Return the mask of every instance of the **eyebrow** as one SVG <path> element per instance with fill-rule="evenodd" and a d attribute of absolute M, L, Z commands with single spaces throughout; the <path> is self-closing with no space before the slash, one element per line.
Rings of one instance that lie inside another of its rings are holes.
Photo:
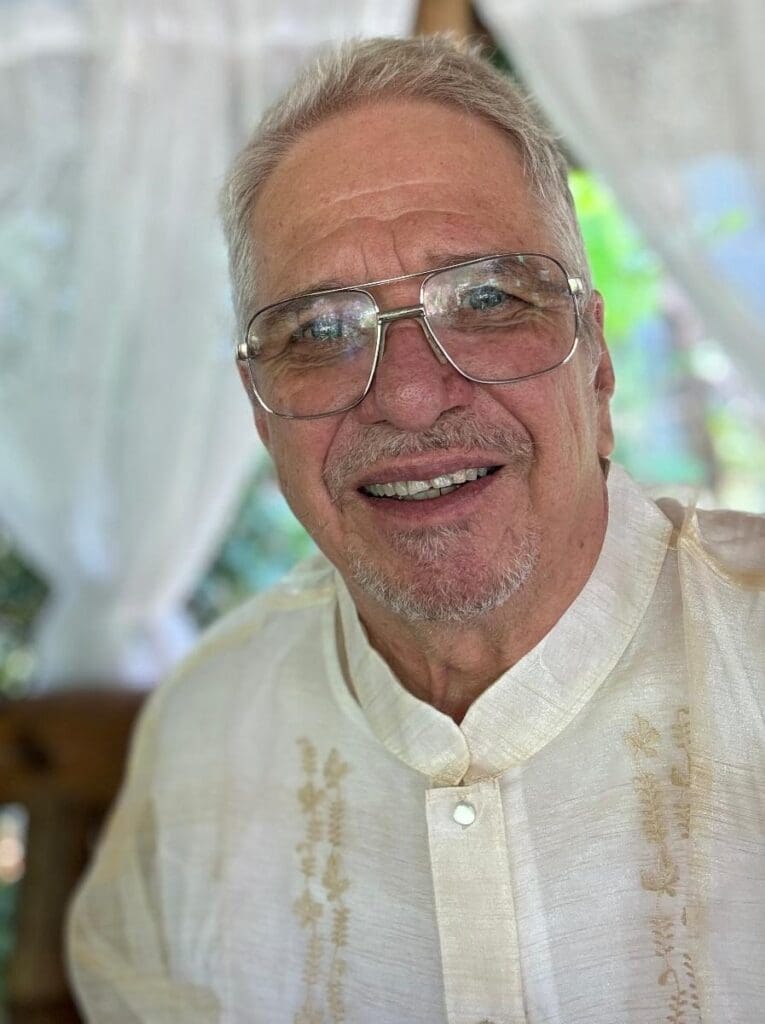
<path fill-rule="evenodd" d="M 445 253 L 429 251 L 425 253 L 426 267 L 404 275 L 396 275 L 390 278 L 374 279 L 369 281 L 355 282 L 350 283 L 346 280 L 338 279 L 321 279 L 311 282 L 299 292 L 284 298 L 295 297 L 308 293 L 337 289 L 361 288 L 396 280 L 401 277 L 424 275 L 434 270 L 442 269 L 451 265 L 466 262 L 506 251 L 500 247 L 490 249 L 453 251 Z"/>

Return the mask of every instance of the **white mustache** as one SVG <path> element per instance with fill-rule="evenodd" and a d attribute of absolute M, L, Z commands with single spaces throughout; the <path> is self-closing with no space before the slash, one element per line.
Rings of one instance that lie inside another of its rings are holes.
<path fill-rule="evenodd" d="M 474 419 L 458 413 L 450 417 L 448 413 L 429 429 L 419 434 L 404 433 L 382 425 L 369 428 L 363 437 L 355 441 L 352 448 L 335 456 L 324 468 L 323 481 L 333 501 L 338 501 L 350 481 L 356 478 L 372 464 L 379 460 L 459 449 L 468 452 L 472 450 L 488 450 L 501 452 L 507 464 L 515 466 L 518 471 L 527 471 L 534 459 L 534 444 L 528 434 L 491 426 L 483 426 Z"/>

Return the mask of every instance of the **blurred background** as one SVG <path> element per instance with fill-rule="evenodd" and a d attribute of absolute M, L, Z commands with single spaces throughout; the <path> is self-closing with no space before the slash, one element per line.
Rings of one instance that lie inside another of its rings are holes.
<path fill-rule="evenodd" d="M 225 257 L 216 215 L 216 195 L 227 165 L 264 109 L 316 47 L 349 36 L 451 31 L 477 39 L 495 63 L 534 94 L 569 153 L 575 195 L 598 287 L 604 294 L 618 386 L 614 406 L 618 461 L 655 490 L 760 513 L 765 507 L 765 4 L 756 0 L 541 0 L 227 0 L 0 0 L 0 1008 L 12 1021 L 77 1021 L 62 972 L 60 934 L 65 903 L 119 782 L 131 724 L 145 695 L 210 621 L 276 579 L 312 546 L 279 495 L 236 378 Z"/>

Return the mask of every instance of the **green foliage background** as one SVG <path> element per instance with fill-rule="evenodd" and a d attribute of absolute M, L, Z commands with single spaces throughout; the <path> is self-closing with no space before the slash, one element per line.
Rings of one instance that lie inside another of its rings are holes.
<path fill-rule="evenodd" d="M 661 268 L 657 261 L 642 244 L 637 234 L 618 208 L 611 194 L 592 175 L 580 170 L 571 171 L 569 179 L 585 241 L 595 286 L 606 296 L 605 334 L 611 348 L 622 348 L 641 321 L 655 314 L 658 307 L 661 281 Z"/>

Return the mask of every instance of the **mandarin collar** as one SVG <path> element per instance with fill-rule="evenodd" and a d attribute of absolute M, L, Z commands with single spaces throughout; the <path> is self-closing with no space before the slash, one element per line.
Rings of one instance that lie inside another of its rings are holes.
<path fill-rule="evenodd" d="M 612 463 L 608 476 L 608 522 L 601 551 L 589 580 L 556 624 L 530 652 L 503 674 L 473 702 L 459 726 L 451 718 L 406 690 L 380 655 L 370 645 L 350 595 L 340 575 L 336 573 L 340 616 L 349 670 L 356 697 L 376 737 L 393 755 L 429 778 L 434 786 L 452 786 L 497 776 L 531 758 L 563 731 L 606 680 L 634 635 L 653 595 L 672 531 L 672 524 L 621 467 Z"/>

